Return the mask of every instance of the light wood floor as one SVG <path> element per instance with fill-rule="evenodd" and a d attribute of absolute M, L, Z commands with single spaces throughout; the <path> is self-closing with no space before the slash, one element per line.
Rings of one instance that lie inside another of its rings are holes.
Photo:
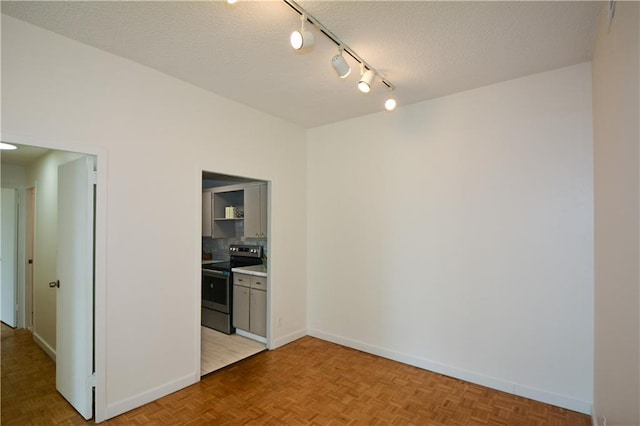
<path fill-rule="evenodd" d="M 263 352 L 205 377 L 198 383 L 106 422 L 117 425 L 230 425 L 234 424 L 303 425 L 353 424 L 370 425 L 541 425 L 590 425 L 590 419 L 584 415 L 489 389 L 309 337 L 305 337 L 276 350 Z M 2 326 L 1 425 L 86 424 L 55 390 L 54 364 L 33 342 L 31 334 L 24 330 L 13 330 Z"/>
<path fill-rule="evenodd" d="M 266 345 L 236 334 L 228 335 L 203 326 L 201 328 L 201 376 L 202 376 L 225 367 L 262 351 L 266 350 Z"/>

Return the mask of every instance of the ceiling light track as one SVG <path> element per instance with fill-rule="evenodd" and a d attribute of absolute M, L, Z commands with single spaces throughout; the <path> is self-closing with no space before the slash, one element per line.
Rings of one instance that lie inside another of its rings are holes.
<path fill-rule="evenodd" d="M 355 60 L 360 66 L 364 70 L 363 73 L 368 73 L 377 76 L 380 80 L 389 90 L 393 90 L 395 87 L 390 81 L 382 76 L 369 64 L 351 48 L 343 42 L 333 33 L 314 17 L 301 7 L 298 3 L 293 0 L 283 0 L 288 6 L 301 16 L 301 18 L 312 25 L 338 46 L 339 50 L 345 52 Z"/>

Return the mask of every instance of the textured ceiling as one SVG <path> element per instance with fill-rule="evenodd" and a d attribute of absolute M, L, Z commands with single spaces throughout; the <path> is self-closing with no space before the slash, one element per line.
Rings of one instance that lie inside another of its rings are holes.
<path fill-rule="evenodd" d="M 282 1 L 240 1 L 233 6 L 221 1 L 205 2 L 181 1 L 176 2 L 82 1 L 61 2 L 1 1 L 3 13 L 140 63 L 208 90 L 305 127 L 312 127 L 380 111 L 387 92 L 386 87 L 378 82 L 368 96 L 356 91 L 360 71 L 349 57 L 353 71 L 347 79 L 338 79 L 330 65 L 330 59 L 336 52 L 335 44 L 315 30 L 316 46 L 307 53 L 296 53 L 289 46 L 289 33 L 300 26 L 299 16 Z M 539 72 L 555 69 L 590 60 L 600 2 L 542 2 L 298 1 L 301 5 L 396 86 L 395 96 L 401 106 Z"/>

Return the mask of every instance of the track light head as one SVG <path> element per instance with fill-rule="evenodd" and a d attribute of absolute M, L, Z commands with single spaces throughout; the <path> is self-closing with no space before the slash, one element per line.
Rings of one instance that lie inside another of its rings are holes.
<path fill-rule="evenodd" d="M 313 34 L 309 31 L 305 31 L 304 27 L 304 23 L 306 20 L 306 14 L 301 14 L 301 29 L 292 32 L 290 38 L 290 42 L 292 47 L 296 50 L 300 50 L 312 47 L 315 41 Z"/>
<path fill-rule="evenodd" d="M 295 50 L 299 50 L 312 47 L 314 44 L 314 37 L 312 33 L 308 31 L 298 30 L 291 33 L 290 40 L 291 45 Z"/>
<path fill-rule="evenodd" d="M 397 104 L 396 100 L 392 97 L 391 96 L 385 101 L 384 105 L 386 110 L 388 111 L 392 111 L 396 108 Z"/>
<path fill-rule="evenodd" d="M 374 71 L 370 69 L 368 69 L 362 73 L 362 75 L 358 84 L 358 88 L 361 92 L 365 93 L 369 93 L 371 89 L 371 86 L 374 80 L 376 75 Z"/>
<path fill-rule="evenodd" d="M 383 80 L 383 83 L 387 86 L 389 90 L 389 94 L 386 100 L 385 101 L 384 106 L 387 111 L 392 111 L 396 108 L 397 104 L 396 100 L 393 96 L 392 93 L 394 90 L 394 86 L 387 82 L 387 81 Z"/>
<path fill-rule="evenodd" d="M 350 66 L 346 61 L 342 54 L 344 49 L 340 48 L 339 53 L 332 58 L 331 62 L 332 66 L 340 78 L 346 78 L 350 74 L 351 70 Z"/>

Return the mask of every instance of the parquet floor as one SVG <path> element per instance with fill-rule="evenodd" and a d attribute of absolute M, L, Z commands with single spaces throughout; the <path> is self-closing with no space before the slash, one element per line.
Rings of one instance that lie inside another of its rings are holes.
<path fill-rule="evenodd" d="M 266 351 L 207 376 L 199 383 L 106 422 L 115 425 L 232 425 L 241 424 L 264 425 L 484 425 L 590 425 L 590 419 L 584 415 L 500 392 L 381 358 L 310 337 L 306 337 L 273 351 Z M 2 416 L 2 425 L 81 424 L 85 423 L 55 390 L 53 362 L 33 343 L 30 333 L 24 330 L 12 330 L 2 326 Z"/>

